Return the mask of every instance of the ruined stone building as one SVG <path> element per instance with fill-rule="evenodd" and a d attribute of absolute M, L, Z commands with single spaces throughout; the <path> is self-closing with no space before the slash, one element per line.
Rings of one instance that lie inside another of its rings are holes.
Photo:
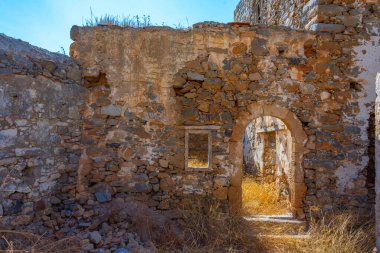
<path fill-rule="evenodd" d="M 219 201 L 221 211 L 238 215 L 241 204 L 241 185 L 245 163 L 258 174 L 273 165 L 273 173 L 280 173 L 288 188 L 292 213 L 296 219 L 309 219 L 317 210 L 330 211 L 344 208 L 368 212 L 375 206 L 375 123 L 376 75 L 380 70 L 380 7 L 377 0 L 241 0 L 235 11 L 235 22 L 228 24 L 209 22 L 195 24 L 191 30 L 177 30 L 165 27 L 125 28 L 109 25 L 71 28 L 71 58 L 46 51 L 2 35 L 0 41 L 0 176 L 4 182 L 0 192 L 0 213 L 2 226 L 72 234 L 93 229 L 101 223 L 101 207 L 114 201 L 136 200 L 146 203 L 151 209 L 165 211 L 196 205 L 199 200 Z M 261 158 L 271 138 L 277 159 L 271 161 Z"/>

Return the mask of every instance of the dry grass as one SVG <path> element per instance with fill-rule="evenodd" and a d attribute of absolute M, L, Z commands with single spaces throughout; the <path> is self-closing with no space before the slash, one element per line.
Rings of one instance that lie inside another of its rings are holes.
<path fill-rule="evenodd" d="M 371 253 L 375 243 L 374 219 L 354 214 L 347 213 L 326 215 L 323 219 L 317 222 L 312 222 L 309 239 L 299 240 L 288 238 L 276 238 L 258 237 L 253 234 L 252 226 L 246 220 L 236 217 L 232 217 L 219 213 L 215 207 L 204 210 L 183 211 L 184 240 L 180 243 L 176 242 L 159 245 L 159 252 L 166 253 L 254 253 L 366 253 Z M 72 238 L 54 240 L 30 233 L 11 231 L 0 231 L 0 252 L 13 253 L 19 252 L 32 253 L 59 253 L 80 252 L 78 239 Z"/>
<path fill-rule="evenodd" d="M 257 249 L 257 252 L 263 252 L 264 248 L 260 245 L 261 241 L 255 240 L 249 231 L 249 227 L 246 221 L 238 217 L 230 217 L 217 211 L 218 207 L 214 206 L 209 208 L 200 208 L 196 210 L 184 211 L 183 212 L 184 241 L 180 244 L 174 244 L 168 243 L 164 245 L 159 245 L 159 252 L 166 253 L 195 253 L 219 253 L 224 252 L 229 253 L 252 252 L 252 249 Z"/>
<path fill-rule="evenodd" d="M 309 238 L 305 240 L 296 240 L 288 239 L 278 240 L 273 245 L 274 252 L 285 253 L 289 252 L 300 253 L 312 252 L 315 253 L 371 253 L 375 246 L 375 224 L 374 217 L 364 217 L 358 214 L 354 214 L 348 212 L 344 213 L 327 215 L 321 220 L 317 222 L 312 222 L 310 232 Z"/>
<path fill-rule="evenodd" d="M 159 252 L 166 253 L 241 253 L 338 253 L 367 253 L 371 252 L 375 245 L 375 225 L 374 219 L 350 213 L 332 214 L 327 215 L 321 220 L 312 222 L 308 237 L 301 239 L 297 239 L 285 236 L 277 238 L 257 236 L 260 232 L 260 227 L 253 227 L 253 225 L 245 220 L 238 217 L 230 217 L 217 212 L 215 207 L 207 210 L 196 210 L 184 212 L 183 224 L 185 233 L 185 240 L 179 244 L 172 244 L 158 245 Z M 264 223 L 261 233 L 279 234 L 284 233 L 281 228 L 276 227 L 277 231 L 268 231 Z"/>
<path fill-rule="evenodd" d="M 190 28 L 190 25 L 185 26 L 180 23 L 171 25 L 168 25 L 164 23 L 160 24 L 152 23 L 150 15 L 141 15 L 143 16 L 135 15 L 136 16 L 114 15 L 106 14 L 103 16 L 98 16 L 100 17 L 94 15 L 90 7 L 90 18 L 85 19 L 82 26 L 96 26 L 100 25 L 107 26 L 113 26 L 126 27 L 141 28 L 155 26 L 164 26 L 182 30 Z"/>
<path fill-rule="evenodd" d="M 375 222 L 374 217 L 364 217 L 360 214 L 343 213 L 332 215 L 332 214 L 325 216 L 321 221 L 313 223 L 310 233 L 312 238 L 306 242 L 306 247 L 310 249 L 313 252 L 333 252 L 348 253 L 355 252 L 357 253 L 372 252 L 375 245 Z"/>
<path fill-rule="evenodd" d="M 242 215 L 274 215 L 290 213 L 290 205 L 288 200 L 280 197 L 277 192 L 275 183 L 263 183 L 257 182 L 254 178 L 250 177 L 244 177 L 242 184 L 242 200 L 243 204 L 242 209 Z"/>
<path fill-rule="evenodd" d="M 200 160 L 196 158 L 192 159 L 189 158 L 188 161 L 188 167 L 193 168 L 208 168 L 209 166 L 209 164 L 207 160 Z"/>
<path fill-rule="evenodd" d="M 88 26 L 107 25 L 111 25 L 123 27 L 135 27 L 135 28 L 152 26 L 151 19 L 150 21 L 150 16 L 138 16 L 138 15 L 130 17 L 130 16 L 124 17 L 126 16 L 110 15 L 106 14 L 106 15 L 99 17 L 94 17 L 91 11 L 91 18 L 85 20 L 85 25 Z"/>
<path fill-rule="evenodd" d="M 9 253 L 20 253 L 18 252 L 27 253 L 65 253 L 80 252 L 80 243 L 78 238 L 72 237 L 61 239 L 55 239 L 27 232 L 14 231 L 6 230 L 0 230 L 0 252 Z"/>

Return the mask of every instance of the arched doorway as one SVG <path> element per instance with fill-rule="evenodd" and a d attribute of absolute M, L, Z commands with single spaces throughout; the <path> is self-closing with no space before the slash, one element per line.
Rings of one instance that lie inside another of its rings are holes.
<path fill-rule="evenodd" d="M 291 211 L 296 218 L 303 219 L 305 216 L 303 210 L 303 200 L 307 190 L 304 181 L 304 172 L 302 166 L 303 155 L 308 152 L 306 145 L 308 138 L 302 127 L 302 124 L 294 113 L 285 108 L 274 105 L 269 105 L 262 103 L 256 103 L 248 106 L 248 112 L 242 112 L 236 121 L 230 141 L 230 159 L 234 169 L 231 178 L 231 184 L 228 195 L 231 214 L 239 214 L 242 206 L 242 191 L 243 169 L 243 144 L 245 132 L 247 127 L 254 119 L 266 116 L 271 116 L 279 119 L 284 123 L 291 133 L 292 151 L 290 168 L 292 172 L 288 177 L 289 185 Z"/>
<path fill-rule="evenodd" d="M 291 215 L 289 189 L 289 180 L 292 176 L 291 164 L 292 158 L 292 147 L 293 149 L 291 134 L 284 123 L 280 119 L 270 116 L 264 116 L 255 119 L 247 126 L 244 137 L 243 148 L 243 170 L 242 193 L 242 203 L 241 214 L 245 216 L 255 216 L 259 215 L 274 216 L 287 216 Z"/>

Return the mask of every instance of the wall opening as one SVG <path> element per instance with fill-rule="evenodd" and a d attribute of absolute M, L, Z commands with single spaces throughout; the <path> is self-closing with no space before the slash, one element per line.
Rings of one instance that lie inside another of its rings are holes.
<path fill-rule="evenodd" d="M 242 192 L 242 214 L 246 216 L 253 215 L 286 215 L 291 214 L 289 190 L 289 181 L 293 172 L 291 171 L 292 149 L 292 140 L 290 132 L 285 125 L 280 119 L 269 116 L 263 116 L 255 119 L 251 121 L 245 130 L 243 145 L 243 169 Z"/>
<path fill-rule="evenodd" d="M 231 214 L 239 215 L 243 214 L 242 209 L 243 205 L 242 196 L 243 196 L 242 185 L 244 177 L 244 138 L 247 128 L 255 119 L 266 116 L 270 116 L 281 120 L 288 131 L 287 141 L 290 142 L 291 149 L 289 157 L 289 168 L 290 173 L 286 175 L 289 194 L 290 209 L 293 216 L 298 219 L 305 219 L 305 215 L 303 202 L 306 194 L 307 188 L 304 181 L 304 172 L 302 166 L 304 156 L 308 151 L 306 146 L 308 139 L 300 121 L 294 113 L 285 108 L 274 105 L 270 105 L 260 102 L 248 106 L 248 111 L 241 113 L 235 122 L 232 135 L 230 139 L 229 153 L 233 168 L 233 173 L 231 177 L 231 183 L 228 194 L 229 205 Z"/>
<path fill-rule="evenodd" d="M 185 167 L 186 171 L 212 171 L 212 131 L 217 130 L 221 127 L 208 125 L 206 126 L 185 126 Z"/>
<path fill-rule="evenodd" d="M 212 143 L 211 136 L 211 132 L 207 130 L 186 130 L 185 142 L 186 140 L 185 147 L 185 154 L 186 170 L 211 170 L 211 166 L 212 162 L 211 160 L 212 156 L 211 143 Z"/>

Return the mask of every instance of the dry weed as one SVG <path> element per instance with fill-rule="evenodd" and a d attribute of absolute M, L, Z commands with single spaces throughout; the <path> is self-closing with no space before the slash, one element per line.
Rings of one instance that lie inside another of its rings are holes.
<path fill-rule="evenodd" d="M 243 219 L 238 217 L 229 217 L 228 215 L 217 212 L 217 208 L 210 208 L 206 210 L 201 210 L 184 211 L 183 220 L 186 239 L 180 246 L 172 244 L 158 245 L 159 252 L 206 253 L 307 253 L 370 253 L 375 246 L 374 223 L 373 217 L 369 219 L 356 214 L 349 213 L 333 214 L 325 215 L 323 219 L 318 221 L 312 221 L 311 227 L 308 236 L 300 238 L 285 235 L 286 228 L 283 231 L 283 236 L 281 230 L 275 231 L 268 231 L 267 225 L 254 224 L 250 223 Z M 264 232 L 265 233 L 280 235 L 275 237 L 262 237 L 257 235 Z M 253 225 L 263 227 L 253 227 Z"/>
<path fill-rule="evenodd" d="M 312 252 L 321 252 L 331 253 L 335 252 L 344 253 L 363 253 L 372 252 L 375 245 L 375 222 L 373 217 L 364 217 L 359 214 L 346 212 L 339 214 L 332 214 L 326 215 L 318 222 L 313 222 L 310 231 L 310 240 L 306 241 L 304 248 L 308 248 Z"/>
<path fill-rule="evenodd" d="M 226 214 L 218 212 L 218 206 L 211 206 L 208 208 L 200 208 L 188 211 L 182 211 L 183 215 L 183 223 L 185 238 L 183 244 L 174 246 L 174 245 L 167 244 L 160 247 L 160 252 L 174 252 L 191 253 L 195 252 L 204 253 L 218 253 L 222 252 L 235 253 L 256 252 L 251 250 L 255 249 L 258 250 L 257 252 L 263 252 L 264 248 L 260 246 L 260 241 L 256 240 L 250 232 L 250 228 L 245 220 L 238 217 L 231 217 Z"/>
<path fill-rule="evenodd" d="M 243 204 L 242 209 L 242 214 L 247 216 L 250 215 L 274 215 L 290 213 L 290 206 L 289 201 L 280 197 L 277 191 L 275 183 L 269 183 L 257 182 L 254 178 L 250 177 L 244 177 L 242 184 L 242 200 Z"/>
<path fill-rule="evenodd" d="M 70 237 L 62 239 L 55 239 L 27 232 L 0 230 L 0 252 L 9 253 L 14 253 L 18 252 L 27 253 L 65 253 L 80 252 L 80 243 L 78 238 L 74 237 Z"/>

